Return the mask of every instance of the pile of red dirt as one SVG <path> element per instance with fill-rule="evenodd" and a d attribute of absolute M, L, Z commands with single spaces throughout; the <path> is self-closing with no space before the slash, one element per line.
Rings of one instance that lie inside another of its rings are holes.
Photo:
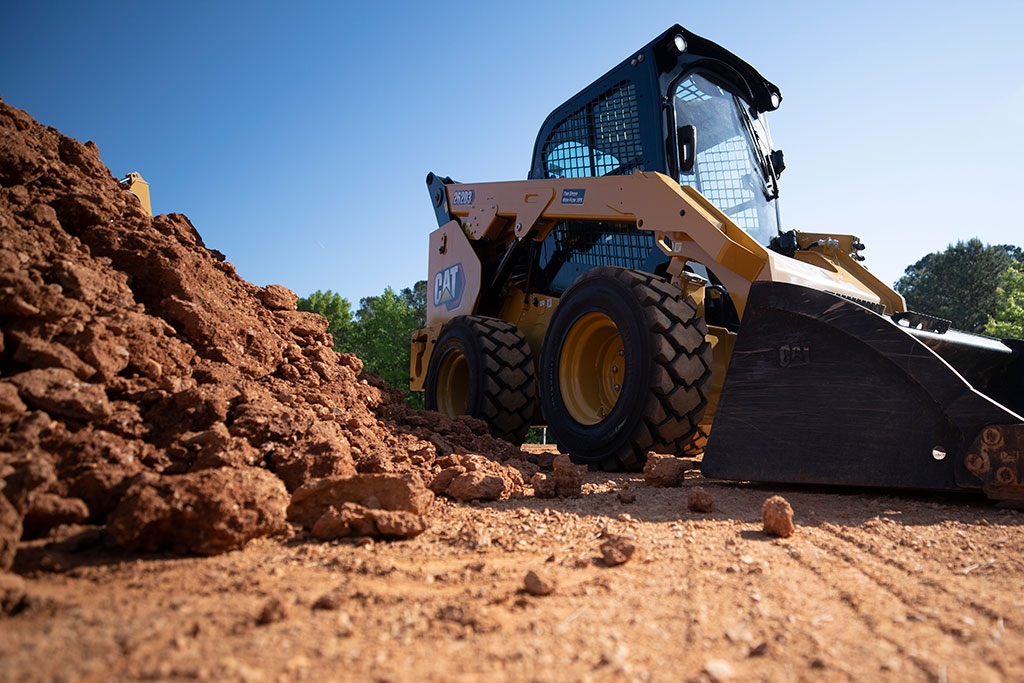
<path fill-rule="evenodd" d="M 96 145 L 68 138 L 0 100 L 0 491 L 0 569 L 10 566 L 19 539 L 57 535 L 77 525 L 106 525 L 115 540 L 126 547 L 212 553 L 238 547 L 251 538 L 284 530 L 291 494 L 313 480 L 373 473 L 400 478 L 425 491 L 452 454 L 481 454 L 492 461 L 487 474 L 506 480 L 488 489 L 503 497 L 522 490 L 523 480 L 538 469 L 521 450 L 489 436 L 482 422 L 413 410 L 383 380 L 363 370 L 359 358 L 333 351 L 326 318 L 296 310 L 296 294 L 281 286 L 258 287 L 243 280 L 220 252 L 208 248 L 184 214 L 149 216 L 101 162 Z M 394 520 L 373 494 L 334 501 L 321 528 L 370 531 L 416 528 L 415 520 Z"/>

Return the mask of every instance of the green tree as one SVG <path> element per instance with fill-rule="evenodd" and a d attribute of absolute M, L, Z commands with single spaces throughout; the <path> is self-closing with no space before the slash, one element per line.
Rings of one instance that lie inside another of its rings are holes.
<path fill-rule="evenodd" d="M 333 348 L 339 352 L 352 352 L 352 343 L 355 324 L 352 317 L 351 305 L 348 300 L 329 290 L 325 292 L 318 290 L 307 297 L 299 298 L 297 306 L 298 310 L 317 313 L 328 319 L 329 323 L 328 332 L 332 335 L 334 343 Z"/>
<path fill-rule="evenodd" d="M 986 334 L 999 338 L 1015 338 L 1024 339 L 1024 267 L 1017 265 L 1012 265 L 1000 275 L 999 284 L 996 290 L 999 300 L 995 313 L 989 317 L 984 330 Z"/>
<path fill-rule="evenodd" d="M 415 283 L 412 288 L 404 288 L 401 292 L 402 297 L 414 314 L 416 327 L 413 329 L 421 329 L 426 326 L 426 301 L 427 285 L 426 280 L 420 280 Z"/>
<path fill-rule="evenodd" d="M 326 317 L 330 323 L 328 329 L 334 339 L 334 349 L 339 352 L 354 353 L 363 361 L 365 369 L 382 377 L 394 387 L 408 391 L 410 368 L 410 340 L 412 332 L 425 326 L 426 308 L 426 280 L 421 280 L 397 293 L 389 286 L 381 295 L 361 298 L 359 308 L 353 316 L 350 302 L 336 293 L 318 291 L 298 301 L 298 309 L 318 313 Z M 415 407 L 423 408 L 423 398 L 421 393 L 411 393 L 407 401 Z"/>
<path fill-rule="evenodd" d="M 399 295 L 389 286 L 380 296 L 361 298 L 354 335 L 354 351 L 363 361 L 366 369 L 379 375 L 396 388 L 409 389 L 410 365 L 410 338 L 413 331 L 422 327 L 421 316 L 416 297 L 417 284 L 411 289 L 406 287 Z M 423 401 L 422 394 L 410 394 L 408 402 L 415 407 L 422 407 Z M 425 281 L 421 299 L 424 303 L 422 315 L 425 316 Z"/>
<path fill-rule="evenodd" d="M 953 327 L 970 332 L 980 332 L 995 313 L 1000 303 L 1000 296 L 996 290 L 1000 275 L 1014 264 L 1024 264 L 1024 255 L 1019 247 L 1011 245 L 985 245 L 976 237 L 965 242 L 960 241 L 943 251 L 929 254 L 907 268 L 894 288 L 905 297 L 909 309 L 952 321 Z"/>

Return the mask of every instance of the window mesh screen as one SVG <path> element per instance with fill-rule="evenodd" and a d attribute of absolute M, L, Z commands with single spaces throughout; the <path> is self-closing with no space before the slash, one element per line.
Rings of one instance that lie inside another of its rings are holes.
<path fill-rule="evenodd" d="M 756 190 L 744 182 L 744 178 L 751 173 L 751 163 L 749 159 L 749 151 L 745 140 L 740 137 L 734 137 L 698 154 L 696 159 L 699 182 L 692 176 L 681 176 L 681 183 L 695 187 L 716 206 L 725 211 L 734 222 L 749 233 L 756 233 L 758 228 L 758 216 L 752 201 Z M 738 210 L 742 204 L 749 204 L 750 208 Z"/>
<path fill-rule="evenodd" d="M 640 142 L 639 117 L 635 86 L 631 81 L 623 81 L 569 116 L 555 127 L 543 146 L 544 171 L 547 178 L 572 178 L 628 174 L 640 166 L 643 156 Z"/>
<path fill-rule="evenodd" d="M 555 250 L 561 254 L 563 262 L 586 266 L 609 265 L 637 269 L 642 267 L 654 248 L 654 236 L 652 232 L 639 230 L 632 223 L 565 221 L 557 225 L 553 232 L 555 240 Z"/>

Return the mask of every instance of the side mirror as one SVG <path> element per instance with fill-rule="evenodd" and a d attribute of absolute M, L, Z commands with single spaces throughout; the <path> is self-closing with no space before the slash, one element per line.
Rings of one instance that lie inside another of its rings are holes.
<path fill-rule="evenodd" d="M 677 130 L 679 165 L 680 173 L 685 174 L 693 173 L 696 159 L 696 128 L 692 125 L 686 125 L 678 128 Z"/>
<path fill-rule="evenodd" d="M 775 150 L 771 152 L 770 159 L 772 166 L 775 171 L 776 177 L 780 176 L 785 168 L 784 156 L 782 150 Z"/>

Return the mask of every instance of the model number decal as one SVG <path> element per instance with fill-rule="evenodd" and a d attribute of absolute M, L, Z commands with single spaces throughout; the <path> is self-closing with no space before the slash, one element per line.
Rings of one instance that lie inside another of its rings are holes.
<path fill-rule="evenodd" d="M 474 201 L 474 190 L 454 190 L 452 193 L 452 205 L 471 205 Z"/>
<path fill-rule="evenodd" d="M 561 199 L 561 204 L 584 204 L 585 189 L 563 189 Z"/>

